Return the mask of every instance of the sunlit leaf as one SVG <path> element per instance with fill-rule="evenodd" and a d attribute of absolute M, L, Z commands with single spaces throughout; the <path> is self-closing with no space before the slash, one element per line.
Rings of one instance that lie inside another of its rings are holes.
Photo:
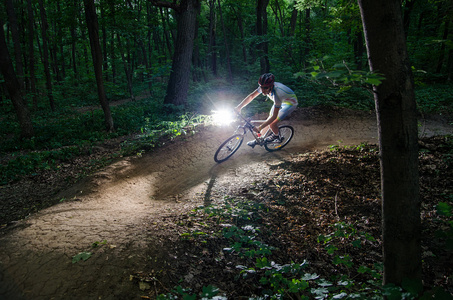
<path fill-rule="evenodd" d="M 73 257 L 72 262 L 73 264 L 78 262 L 82 260 L 85 261 L 91 257 L 92 255 L 92 253 L 88 252 L 82 252 L 78 254 Z"/>

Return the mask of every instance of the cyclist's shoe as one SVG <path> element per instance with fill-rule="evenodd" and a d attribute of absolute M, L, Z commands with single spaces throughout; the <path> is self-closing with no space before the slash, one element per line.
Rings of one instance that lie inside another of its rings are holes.
<path fill-rule="evenodd" d="M 256 146 L 257 142 L 256 140 L 252 140 L 248 142 L 247 141 L 247 145 L 253 148 Z"/>
<path fill-rule="evenodd" d="M 280 135 L 277 135 L 273 133 L 265 139 L 265 142 L 268 143 L 281 143 L 283 139 Z"/>

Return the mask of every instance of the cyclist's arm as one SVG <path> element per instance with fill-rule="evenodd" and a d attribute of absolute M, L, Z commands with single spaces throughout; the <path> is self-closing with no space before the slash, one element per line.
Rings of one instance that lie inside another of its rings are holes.
<path fill-rule="evenodd" d="M 265 128 L 276 120 L 278 116 L 279 111 L 281 107 L 275 107 L 274 105 L 273 114 L 268 117 L 266 121 L 261 124 L 261 125 L 257 127 L 259 131 Z"/>
<path fill-rule="evenodd" d="M 257 97 L 260 93 L 257 89 L 246 97 L 238 106 L 236 106 L 235 110 L 238 112 L 240 112 L 242 108 L 249 104 L 253 99 Z"/>

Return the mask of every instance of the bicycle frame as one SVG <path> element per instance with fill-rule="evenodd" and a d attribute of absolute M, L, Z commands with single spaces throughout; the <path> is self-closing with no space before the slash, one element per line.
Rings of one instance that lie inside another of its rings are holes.
<path fill-rule="evenodd" d="M 264 135 L 261 134 L 254 131 L 255 126 L 251 123 L 254 122 L 265 122 L 261 120 L 256 120 L 252 121 L 249 119 L 247 119 L 241 115 L 242 114 L 236 112 L 236 113 L 244 122 L 244 124 L 238 126 L 234 133 L 235 134 L 247 135 L 246 134 L 248 129 L 257 142 L 259 146 L 263 146 L 265 137 L 268 135 L 270 129 L 268 129 Z M 242 129 L 242 132 L 239 130 Z"/>
<path fill-rule="evenodd" d="M 237 113 L 244 122 L 244 123 L 238 126 L 233 135 L 226 139 L 219 147 L 214 155 L 214 160 L 218 163 L 225 161 L 231 157 L 241 146 L 247 131 L 250 131 L 252 135 L 255 139 L 257 141 L 257 145 L 262 146 L 268 151 L 271 152 L 280 150 L 288 144 L 292 138 L 294 133 L 294 129 L 288 125 L 280 125 L 279 127 L 280 137 L 279 141 L 266 142 L 265 139 L 271 131 L 269 128 L 264 135 L 262 135 L 254 131 L 255 126 L 251 122 L 263 122 L 258 120 L 256 121 L 252 121 L 243 117 L 243 116 Z"/>

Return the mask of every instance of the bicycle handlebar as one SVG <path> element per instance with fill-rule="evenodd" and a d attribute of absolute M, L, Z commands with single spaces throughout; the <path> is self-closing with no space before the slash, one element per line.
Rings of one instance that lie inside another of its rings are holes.
<path fill-rule="evenodd" d="M 257 127 L 251 123 L 250 119 L 247 119 L 238 112 L 235 109 L 234 111 L 242 120 L 246 122 L 246 124 L 250 126 L 251 128 L 256 129 Z M 261 135 L 261 133 L 256 131 L 256 132 L 258 135 L 259 138 Z"/>

